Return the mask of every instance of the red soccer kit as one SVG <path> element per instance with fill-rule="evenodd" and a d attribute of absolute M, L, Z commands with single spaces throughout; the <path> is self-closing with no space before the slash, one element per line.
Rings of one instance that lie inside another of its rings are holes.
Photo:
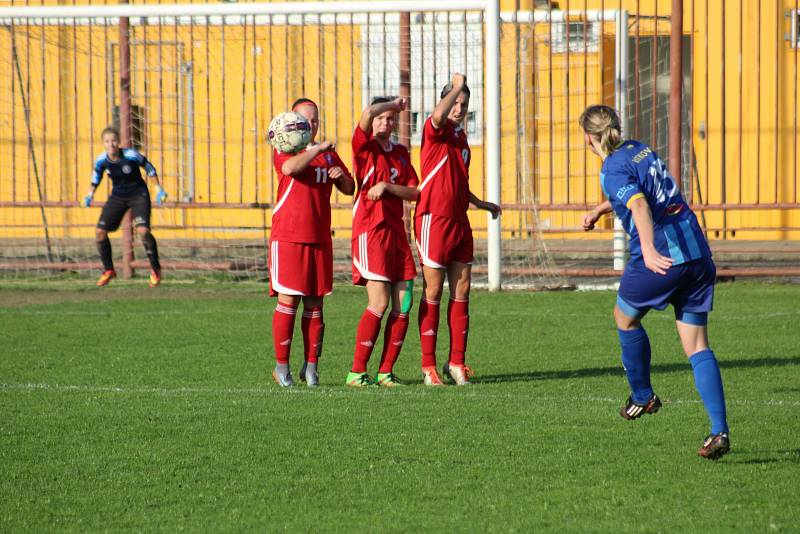
<path fill-rule="evenodd" d="M 387 151 L 370 135 L 357 126 L 353 135 L 354 171 L 358 185 L 358 189 L 353 208 L 353 235 L 352 239 L 353 275 L 354 284 L 365 285 L 368 280 L 394 282 L 415 279 L 416 273 L 413 258 L 406 236 L 403 220 L 403 200 L 390 193 L 386 193 L 377 201 L 368 200 L 367 193 L 376 183 L 385 182 L 414 188 L 418 183 L 418 178 L 410 160 L 407 148 L 403 145 L 391 143 L 391 149 Z"/>
<path fill-rule="evenodd" d="M 330 196 L 333 184 L 327 173 L 331 167 L 340 167 L 346 175 L 351 175 L 335 151 L 328 151 L 318 154 L 298 176 L 288 176 L 281 174 L 282 165 L 295 154 L 273 151 L 273 163 L 279 178 L 278 191 L 278 201 L 273 209 L 272 216 L 270 256 L 270 278 L 271 296 L 280 294 L 307 296 L 322 296 L 332 293 L 332 256 Z"/>
<path fill-rule="evenodd" d="M 474 260 L 472 232 L 467 215 L 469 203 L 469 167 L 471 156 L 466 133 L 461 127 L 453 126 L 447 119 L 439 129 L 435 128 L 429 116 L 424 125 L 421 152 L 422 182 L 419 187 L 420 194 L 415 213 L 415 235 L 421 263 L 430 267 L 444 269 L 453 261 L 469 264 Z"/>

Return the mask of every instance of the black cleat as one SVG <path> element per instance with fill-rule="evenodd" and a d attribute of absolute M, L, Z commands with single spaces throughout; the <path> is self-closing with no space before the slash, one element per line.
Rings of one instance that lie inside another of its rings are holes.
<path fill-rule="evenodd" d="M 646 414 L 654 414 L 661 408 L 662 404 L 659 398 L 654 393 L 645 405 L 636 404 L 633 400 L 631 396 L 629 396 L 625 404 L 620 411 L 620 415 L 627 420 L 634 420 Z"/>
<path fill-rule="evenodd" d="M 730 451 L 730 440 L 727 432 L 719 432 L 721 433 L 709 435 L 704 441 L 702 446 L 698 451 L 698 455 L 709 460 L 717 460 Z"/>

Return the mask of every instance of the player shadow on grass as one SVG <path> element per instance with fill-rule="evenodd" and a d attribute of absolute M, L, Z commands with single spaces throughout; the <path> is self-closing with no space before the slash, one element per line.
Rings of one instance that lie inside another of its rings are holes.
<path fill-rule="evenodd" d="M 726 463 L 741 464 L 759 465 L 777 463 L 783 463 L 800 464 L 800 449 L 764 450 L 757 450 L 741 449 L 737 447 L 736 456 L 726 459 Z M 756 457 L 746 458 L 751 455 L 758 456 L 768 455 L 770 457 Z"/>
<path fill-rule="evenodd" d="M 473 382 L 480 383 L 513 382 L 545 380 L 556 380 L 576 378 L 586 378 L 612 376 L 622 376 L 624 372 L 621 364 L 613 366 L 566 370 L 544 371 L 533 371 L 529 372 L 478 376 L 472 379 Z M 731 360 L 719 360 L 719 366 L 723 369 L 769 367 L 778 367 L 792 365 L 800 365 L 800 355 L 787 358 L 779 358 L 769 357 L 753 359 Z M 663 373 L 684 372 L 691 367 L 687 360 L 685 363 L 676 363 L 654 364 L 650 367 L 653 373 Z"/>

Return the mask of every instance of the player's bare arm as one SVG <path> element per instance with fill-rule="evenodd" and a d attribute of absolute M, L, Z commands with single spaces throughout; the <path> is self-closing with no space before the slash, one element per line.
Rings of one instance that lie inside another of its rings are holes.
<path fill-rule="evenodd" d="M 398 98 L 390 102 L 384 102 L 371 105 L 364 109 L 361 117 L 359 121 L 359 128 L 368 135 L 372 132 L 372 123 L 374 119 L 383 113 L 388 111 L 401 112 L 407 108 L 407 100 L 403 98 Z"/>
<path fill-rule="evenodd" d="M 643 197 L 633 199 L 630 206 L 634 223 L 638 232 L 645 266 L 650 270 L 658 274 L 665 275 L 667 270 L 672 266 L 673 259 L 662 255 L 657 252 L 654 243 L 654 235 L 652 217 L 651 211 L 647 202 Z"/>
<path fill-rule="evenodd" d="M 355 190 L 355 184 L 353 179 L 339 166 L 335 166 L 328 169 L 328 174 L 339 191 L 347 195 L 352 195 Z"/>
<path fill-rule="evenodd" d="M 601 216 L 613 211 L 610 201 L 606 200 L 594 208 L 588 213 L 584 217 L 582 225 L 585 232 L 594 229 L 595 225 Z"/>
<path fill-rule="evenodd" d="M 386 193 L 391 194 L 407 201 L 416 201 L 419 196 L 419 192 L 416 187 L 403 186 L 386 182 L 379 182 L 379 183 L 371 187 L 367 193 L 367 199 L 374 201 L 378 200 Z"/>
<path fill-rule="evenodd" d="M 286 176 L 295 176 L 304 171 L 315 157 L 321 153 L 331 149 L 334 144 L 330 141 L 325 141 L 297 154 L 284 162 L 281 168 L 281 172 Z"/>
<path fill-rule="evenodd" d="M 477 208 L 483 210 L 488 211 L 492 214 L 492 219 L 495 219 L 501 214 L 502 210 L 498 205 L 491 202 L 485 201 L 480 199 L 471 192 L 469 194 L 469 202 Z"/>
<path fill-rule="evenodd" d="M 466 84 L 466 76 L 460 73 L 454 73 L 451 83 L 453 87 L 448 94 L 438 102 L 432 114 L 431 119 L 434 127 L 438 129 L 443 125 L 462 90 Z"/>

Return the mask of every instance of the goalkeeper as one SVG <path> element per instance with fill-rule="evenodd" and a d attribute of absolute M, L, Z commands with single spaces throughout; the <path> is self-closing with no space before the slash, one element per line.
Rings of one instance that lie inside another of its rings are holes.
<path fill-rule="evenodd" d="M 140 167 L 144 168 L 148 176 L 154 180 L 156 185 L 156 203 L 161 206 L 168 196 L 161 186 L 155 167 L 143 155 L 133 148 L 120 148 L 120 134 L 114 127 L 107 127 L 102 132 L 101 137 L 105 152 L 96 158 L 94 172 L 90 190 L 83 200 L 82 205 L 87 208 L 91 205 L 95 192 L 105 173 L 108 173 L 112 182 L 112 190 L 103 208 L 96 227 L 96 242 L 103 266 L 103 272 L 96 285 L 100 287 L 107 285 L 116 275 L 113 264 L 111 246 L 108 233 L 117 230 L 125 213 L 129 209 L 133 211 L 134 225 L 140 238 L 151 266 L 149 282 L 150 287 L 159 286 L 161 279 L 161 272 L 156 241 L 150 230 L 151 201 L 147 185 L 141 176 Z"/>

